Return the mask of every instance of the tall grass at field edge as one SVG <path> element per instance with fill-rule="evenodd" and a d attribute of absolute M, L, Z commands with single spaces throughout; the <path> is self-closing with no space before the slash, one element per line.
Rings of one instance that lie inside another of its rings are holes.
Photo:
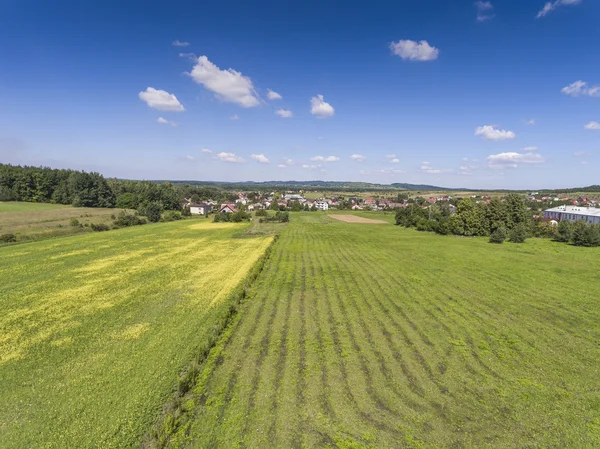
<path fill-rule="evenodd" d="M 245 278 L 231 291 L 226 300 L 229 305 L 224 311 L 220 320 L 214 326 L 207 340 L 194 351 L 194 358 L 182 373 L 172 397 L 164 406 L 161 414 L 153 427 L 145 437 L 141 446 L 144 449 L 153 449 L 167 447 L 170 439 L 183 426 L 190 420 L 189 412 L 194 410 L 193 404 L 189 404 L 192 399 L 192 393 L 212 351 L 227 333 L 232 330 L 239 317 L 241 307 L 267 262 L 271 256 L 273 247 L 280 236 L 274 235 L 273 240 Z"/>

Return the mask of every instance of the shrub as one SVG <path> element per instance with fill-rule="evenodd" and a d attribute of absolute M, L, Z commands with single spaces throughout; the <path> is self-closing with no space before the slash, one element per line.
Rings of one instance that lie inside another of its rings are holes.
<path fill-rule="evenodd" d="M 118 216 L 118 218 L 114 221 L 114 225 L 121 227 L 126 227 L 131 226 L 142 225 L 147 223 L 146 219 L 133 214 L 130 214 L 124 211 L 121 211 Z"/>
<path fill-rule="evenodd" d="M 168 211 L 164 213 L 162 217 L 162 221 L 168 222 L 173 221 L 175 221 L 183 219 L 183 218 L 182 214 L 178 211 Z"/>
<path fill-rule="evenodd" d="M 98 232 L 106 231 L 110 230 L 110 228 L 107 224 L 101 223 L 97 224 L 93 223 L 91 225 L 92 230 Z"/>
<path fill-rule="evenodd" d="M 596 225 L 592 225 L 587 223 L 583 221 L 580 221 L 574 224 L 572 235 L 572 243 L 577 246 L 582 246 L 589 247 L 600 246 L 600 226 Z"/>
<path fill-rule="evenodd" d="M 517 224 L 510 232 L 509 236 L 510 242 L 515 243 L 524 243 L 527 237 L 527 232 L 524 225 L 522 224 Z"/>
<path fill-rule="evenodd" d="M 74 227 L 79 226 L 80 224 L 78 219 L 74 218 L 73 217 L 70 221 L 70 225 Z"/>
<path fill-rule="evenodd" d="M 561 221 L 558 226 L 557 231 L 555 236 L 555 240 L 559 242 L 570 242 L 573 234 L 573 231 L 571 223 L 567 221 Z"/>
<path fill-rule="evenodd" d="M 190 207 L 185 206 L 183 209 L 182 214 L 183 217 L 190 217 L 192 216 L 191 212 Z"/>
<path fill-rule="evenodd" d="M 242 211 L 238 211 L 238 212 L 231 214 L 231 221 L 237 223 L 248 220 L 252 217 L 251 216 L 250 214 Z"/>
<path fill-rule="evenodd" d="M 268 215 L 267 211 L 263 209 L 256 211 L 255 214 L 256 217 L 267 217 Z"/>
<path fill-rule="evenodd" d="M 17 240 L 15 235 L 11 233 L 8 233 L 0 235 L 0 243 L 9 243 L 16 242 L 16 240 Z"/>
<path fill-rule="evenodd" d="M 491 233 L 489 240 L 490 243 L 501 244 L 506 240 L 507 236 L 507 232 L 505 228 L 504 227 L 500 227 Z"/>
<path fill-rule="evenodd" d="M 214 215 L 213 222 L 231 222 L 232 220 L 231 214 L 229 213 L 221 212 Z"/>

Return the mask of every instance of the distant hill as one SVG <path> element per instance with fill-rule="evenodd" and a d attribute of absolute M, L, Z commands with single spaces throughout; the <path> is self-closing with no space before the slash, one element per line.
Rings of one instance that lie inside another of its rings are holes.
<path fill-rule="evenodd" d="M 318 181 L 318 179 L 313 181 L 266 181 L 258 182 L 254 181 L 240 182 L 191 181 L 170 181 L 174 184 L 213 186 L 229 189 L 249 190 L 254 189 L 287 189 L 291 190 L 308 189 L 354 191 L 401 190 L 408 190 L 413 191 L 426 190 L 430 191 L 455 190 L 437 186 L 427 185 L 421 185 L 402 183 L 395 183 L 390 185 L 360 182 Z M 155 182 L 166 182 L 164 181 L 152 181 Z"/>

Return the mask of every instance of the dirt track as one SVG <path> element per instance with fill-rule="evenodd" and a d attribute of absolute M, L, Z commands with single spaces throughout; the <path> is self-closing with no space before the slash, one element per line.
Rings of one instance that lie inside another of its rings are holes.
<path fill-rule="evenodd" d="M 388 222 L 380 220 L 370 219 L 357 216 L 353 215 L 339 215 L 333 214 L 328 217 L 349 223 L 375 224 L 388 224 Z"/>

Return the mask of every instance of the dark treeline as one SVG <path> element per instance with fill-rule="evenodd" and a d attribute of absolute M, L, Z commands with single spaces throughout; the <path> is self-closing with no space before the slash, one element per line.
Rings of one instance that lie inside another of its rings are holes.
<path fill-rule="evenodd" d="M 70 204 L 77 207 L 114 207 L 144 211 L 148 208 L 164 210 L 181 210 L 182 198 L 203 199 L 213 199 L 217 201 L 230 201 L 236 197 L 231 193 L 215 187 L 205 186 L 175 185 L 169 182 L 159 183 L 143 181 L 125 181 L 113 179 L 106 179 L 100 174 L 64 169 L 54 169 L 43 167 L 19 166 L 0 164 L 0 201 L 17 201 L 64 204 Z"/>
<path fill-rule="evenodd" d="M 405 227 L 413 227 L 421 231 L 429 231 L 444 235 L 477 236 L 490 236 L 493 243 L 501 243 L 507 238 L 514 242 L 521 243 L 528 237 L 544 237 L 553 238 L 558 241 L 569 242 L 579 246 L 600 246 L 600 225 L 592 225 L 582 221 L 574 224 L 563 222 L 557 227 L 552 225 L 538 216 L 534 218 L 532 211 L 528 208 L 523 197 L 514 193 L 508 195 L 502 199 L 497 198 L 491 199 L 489 203 L 477 203 L 468 198 L 458 202 L 454 214 L 449 203 L 436 203 L 430 207 L 424 208 L 417 204 L 409 204 L 406 208 L 398 210 L 396 214 L 396 224 Z"/>

